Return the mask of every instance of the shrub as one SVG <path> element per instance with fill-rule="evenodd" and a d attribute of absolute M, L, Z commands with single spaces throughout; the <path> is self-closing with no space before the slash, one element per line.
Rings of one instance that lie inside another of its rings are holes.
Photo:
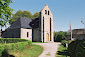
<path fill-rule="evenodd" d="M 6 44 L 1 44 L 0 47 L 0 57 L 4 51 L 8 52 L 9 51 L 15 51 L 22 50 L 28 46 L 29 45 L 31 45 L 31 41 L 29 40 L 22 39 L 18 39 L 14 38 L 15 39 L 9 38 L 10 39 L 6 38 L 1 38 L 0 41 L 3 43 L 5 41 L 8 43 Z M 21 41 L 20 42 L 20 40 L 21 40 Z"/>
<path fill-rule="evenodd" d="M 85 41 L 83 41 L 77 45 L 76 50 L 76 57 L 85 57 Z"/>
<path fill-rule="evenodd" d="M 28 41 L 26 39 L 14 38 L 0 38 L 0 43 L 2 43 L 2 44 L 6 42 L 7 43 L 15 43 L 19 42 Z"/>
<path fill-rule="evenodd" d="M 75 40 L 69 40 L 68 43 L 69 44 L 73 42 Z"/>
<path fill-rule="evenodd" d="M 68 46 L 68 50 L 70 54 L 71 57 L 76 57 L 76 48 L 79 43 L 83 41 L 79 40 L 75 40 L 77 41 L 72 41 Z"/>
<path fill-rule="evenodd" d="M 4 53 L 4 46 L 2 45 L 0 45 L 0 57 L 2 54 L 3 51 Z"/>
<path fill-rule="evenodd" d="M 63 40 L 62 39 L 61 44 L 65 47 L 66 47 L 66 43 L 69 41 Z"/>

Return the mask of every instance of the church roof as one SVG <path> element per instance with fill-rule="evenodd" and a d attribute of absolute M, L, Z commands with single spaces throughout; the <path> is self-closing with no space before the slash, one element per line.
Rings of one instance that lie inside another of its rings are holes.
<path fill-rule="evenodd" d="M 29 24 L 32 20 L 28 18 L 21 17 L 19 18 L 11 25 L 9 29 L 22 28 L 32 28 Z"/>
<path fill-rule="evenodd" d="M 27 28 L 31 29 L 34 28 L 38 28 L 39 26 L 39 18 L 32 19 L 28 18 L 21 17 L 17 19 L 9 28 L 10 29 L 23 28 Z"/>

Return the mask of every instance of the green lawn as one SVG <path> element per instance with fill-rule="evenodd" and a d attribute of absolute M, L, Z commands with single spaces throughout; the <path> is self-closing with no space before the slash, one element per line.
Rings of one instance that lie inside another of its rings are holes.
<path fill-rule="evenodd" d="M 56 54 L 56 57 L 67 57 L 65 56 L 70 57 L 68 54 L 67 50 L 66 49 L 63 45 L 60 45 Z"/>
<path fill-rule="evenodd" d="M 28 47 L 25 49 L 21 51 L 15 52 L 10 51 L 9 54 L 14 56 L 17 57 L 37 57 L 42 53 L 43 49 L 41 46 L 37 45 L 33 45 L 35 44 L 31 45 L 28 49 Z"/>

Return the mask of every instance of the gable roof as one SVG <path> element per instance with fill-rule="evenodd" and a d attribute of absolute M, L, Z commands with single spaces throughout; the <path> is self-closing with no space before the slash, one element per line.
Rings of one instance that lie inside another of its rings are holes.
<path fill-rule="evenodd" d="M 17 19 L 8 29 L 12 29 L 21 28 L 29 28 L 30 29 L 35 28 L 39 28 L 39 18 L 30 19 L 28 18 L 21 17 Z"/>
<path fill-rule="evenodd" d="M 33 18 L 31 23 L 30 21 L 30 26 L 33 28 L 39 28 L 39 18 L 35 18 L 34 20 Z"/>
<path fill-rule="evenodd" d="M 42 12 L 45 7 L 47 6 L 49 9 L 51 13 L 52 13 L 48 5 L 46 4 L 41 10 L 40 12 Z"/>
<path fill-rule="evenodd" d="M 32 28 L 29 24 L 31 21 L 32 23 L 32 20 L 28 18 L 21 17 L 19 18 L 11 25 L 9 29 L 22 28 Z"/>
<path fill-rule="evenodd" d="M 75 29 L 71 31 L 73 32 L 71 33 L 76 34 L 85 34 L 85 30 L 83 29 Z"/>

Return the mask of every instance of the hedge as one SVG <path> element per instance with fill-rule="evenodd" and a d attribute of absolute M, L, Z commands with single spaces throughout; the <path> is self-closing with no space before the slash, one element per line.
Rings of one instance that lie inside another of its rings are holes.
<path fill-rule="evenodd" d="M 31 45 L 31 41 L 29 40 L 22 39 L 10 38 L 7 39 L 7 38 L 2 39 L 4 38 L 0 38 L 1 43 L 2 42 L 6 41 L 8 43 L 6 44 L 0 44 L 0 57 L 1 57 L 3 52 L 6 51 L 6 52 L 11 51 L 15 51 L 22 50 L 28 46 L 29 45 Z M 21 41 L 20 42 L 20 40 L 21 40 Z"/>
<path fill-rule="evenodd" d="M 69 44 L 69 46 L 68 46 L 68 51 L 71 57 L 76 57 L 76 53 L 78 55 L 77 51 L 78 52 L 78 49 L 80 49 L 78 48 L 80 46 L 80 43 L 82 43 L 83 41 L 85 41 L 85 40 L 76 40 L 76 41 L 73 41 Z M 82 57 L 81 55 L 80 57 Z M 79 46 L 77 47 L 77 46 Z M 78 45 L 79 44 L 79 45 Z"/>
<path fill-rule="evenodd" d="M 83 41 L 77 45 L 76 50 L 76 57 L 85 57 L 85 41 Z"/>
<path fill-rule="evenodd" d="M 19 42 L 28 41 L 26 39 L 14 38 L 0 38 L 0 43 L 4 44 L 5 42 L 8 43 L 15 43 Z"/>
<path fill-rule="evenodd" d="M 64 40 L 62 40 L 61 43 L 64 47 L 66 47 L 66 43 L 68 43 L 68 41 Z"/>

